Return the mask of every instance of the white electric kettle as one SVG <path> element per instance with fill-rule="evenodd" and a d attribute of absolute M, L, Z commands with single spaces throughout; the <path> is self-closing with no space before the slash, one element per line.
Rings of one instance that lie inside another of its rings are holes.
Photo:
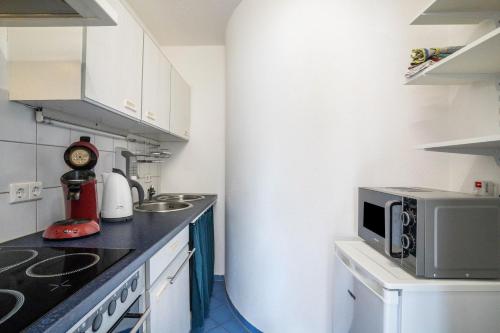
<path fill-rule="evenodd" d="M 133 217 L 133 202 L 131 188 L 135 187 L 137 189 L 139 197 L 139 203 L 142 204 L 144 199 L 144 192 L 142 186 L 136 181 L 128 179 L 122 171 L 114 168 L 112 173 L 102 173 L 104 186 L 101 210 L 101 221 L 106 222 L 122 222 L 131 220 Z"/>

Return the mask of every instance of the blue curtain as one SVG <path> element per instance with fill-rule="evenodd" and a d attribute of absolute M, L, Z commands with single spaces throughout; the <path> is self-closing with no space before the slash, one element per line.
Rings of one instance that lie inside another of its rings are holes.
<path fill-rule="evenodd" d="M 205 318 L 208 317 L 210 300 L 213 288 L 214 268 L 214 231 L 213 208 L 209 208 L 195 223 L 190 225 L 190 249 L 197 248 L 192 258 L 190 266 L 191 267 L 190 274 L 192 326 L 192 328 L 199 328 L 203 326 Z"/>

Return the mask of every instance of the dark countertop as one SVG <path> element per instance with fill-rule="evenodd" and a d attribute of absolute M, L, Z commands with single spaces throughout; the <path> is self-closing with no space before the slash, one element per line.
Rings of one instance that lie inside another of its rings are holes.
<path fill-rule="evenodd" d="M 66 332 L 83 317 L 87 314 L 103 299 L 152 256 L 202 213 L 210 207 L 214 205 L 217 199 L 217 195 L 205 195 L 205 199 L 191 202 L 194 208 L 182 211 L 166 213 L 145 213 L 135 212 L 133 221 L 122 223 L 103 223 L 101 233 L 87 238 L 65 241 L 44 241 L 40 232 L 0 244 L 1 246 L 46 247 L 73 247 L 96 248 L 120 248 L 135 249 L 132 252 L 57 306 L 30 326 L 26 331 L 30 333 L 41 332 Z"/>

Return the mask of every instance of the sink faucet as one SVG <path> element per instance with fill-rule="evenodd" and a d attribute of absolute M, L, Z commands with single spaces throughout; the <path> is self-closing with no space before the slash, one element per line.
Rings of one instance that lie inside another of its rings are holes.
<path fill-rule="evenodd" d="M 151 185 L 148 189 L 148 200 L 151 201 L 152 201 L 154 196 L 156 193 L 156 191 L 153 185 Z"/>

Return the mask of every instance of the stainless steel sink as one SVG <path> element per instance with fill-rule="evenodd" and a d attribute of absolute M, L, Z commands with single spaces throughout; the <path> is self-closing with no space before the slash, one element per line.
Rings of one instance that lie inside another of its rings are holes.
<path fill-rule="evenodd" d="M 158 202 L 153 202 L 149 201 L 142 204 L 143 205 L 135 204 L 134 209 L 135 211 L 144 212 L 150 212 L 165 213 L 184 210 L 194 207 L 192 204 L 185 202 L 178 201 Z"/>
<path fill-rule="evenodd" d="M 153 201 L 164 202 L 170 201 L 181 202 L 186 202 L 200 200 L 205 198 L 206 197 L 202 195 L 190 194 L 160 194 L 152 198 L 155 200 Z"/>

